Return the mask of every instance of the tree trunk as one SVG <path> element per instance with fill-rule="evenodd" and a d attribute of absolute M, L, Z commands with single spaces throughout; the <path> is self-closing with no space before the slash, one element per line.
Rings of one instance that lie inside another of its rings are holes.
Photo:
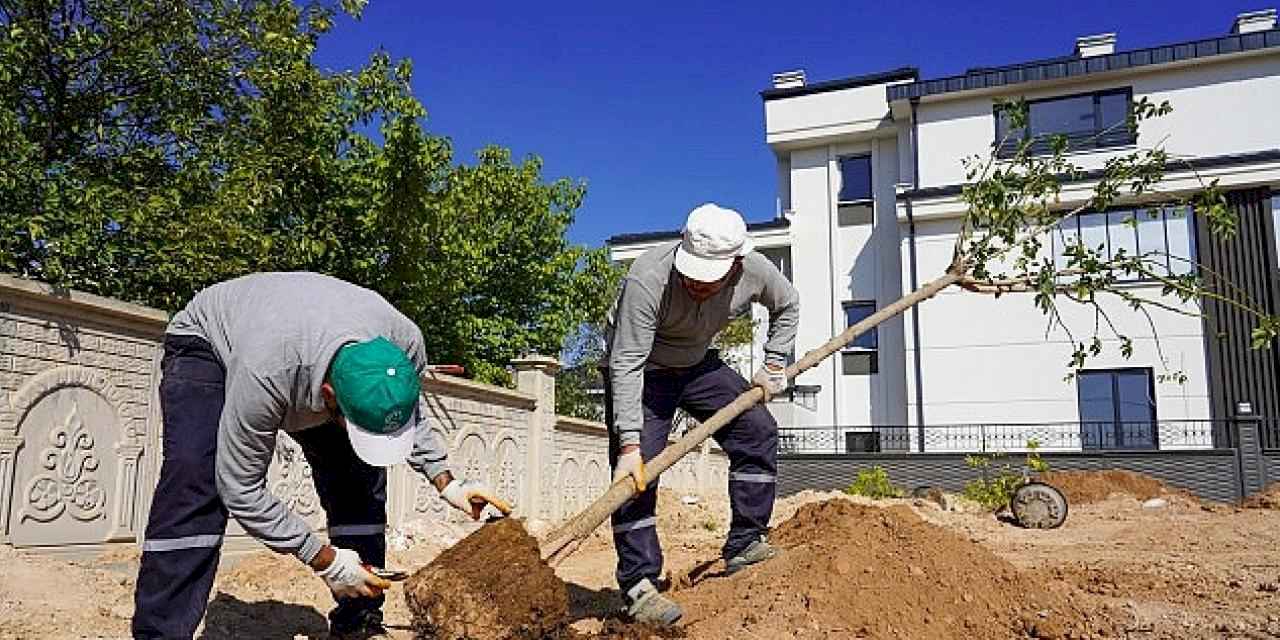
<path fill-rule="evenodd" d="M 601 523 L 635 494 L 635 486 L 629 477 L 612 484 L 604 495 L 548 535 L 540 546 L 541 556 L 554 566 L 573 552 Z M 787 378 L 791 379 L 814 366 L 851 342 L 861 334 L 935 295 L 960 280 L 962 274 L 949 273 L 925 285 L 850 327 L 821 346 L 808 352 L 801 360 L 787 368 Z M 647 477 L 654 478 L 701 445 L 704 440 L 763 399 L 763 389 L 752 387 L 676 442 L 667 446 L 660 454 L 645 463 Z"/>

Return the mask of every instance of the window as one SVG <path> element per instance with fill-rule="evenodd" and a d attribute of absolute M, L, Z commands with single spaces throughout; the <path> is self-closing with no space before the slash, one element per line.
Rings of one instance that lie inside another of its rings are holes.
<path fill-rule="evenodd" d="M 1158 275 L 1185 275 L 1195 270 L 1195 255 L 1193 217 L 1187 208 L 1114 210 L 1103 213 L 1087 213 L 1062 221 L 1052 234 L 1051 242 L 1056 269 L 1068 269 L 1068 248 L 1081 243 L 1105 260 L 1122 256 L 1148 255 L 1159 264 L 1151 265 Z M 1135 274 L 1130 280 L 1136 281 L 1142 279 Z"/>
<path fill-rule="evenodd" d="M 1077 376 L 1081 442 L 1083 449 L 1148 449 L 1157 447 L 1156 409 L 1151 368 L 1082 371 Z"/>
<path fill-rule="evenodd" d="M 864 375 L 878 373 L 878 328 L 873 328 L 859 336 L 849 345 L 845 349 L 842 355 L 842 368 L 845 375 Z M 846 328 L 850 327 L 872 315 L 876 310 L 875 301 L 850 301 L 843 304 L 846 321 Z"/>
<path fill-rule="evenodd" d="M 1032 143 L 1030 149 L 1032 154 L 1044 154 L 1052 150 L 1052 136 L 1065 136 L 1070 150 L 1092 149 L 1128 145 L 1136 142 L 1136 134 L 1126 125 L 1132 98 L 1131 88 L 1033 101 L 1028 101 L 1028 127 L 1014 129 L 1006 112 L 997 108 L 995 115 L 997 143 L 1002 145 L 998 150 L 999 157 L 1012 157 L 1021 142 L 1030 139 Z"/>
<path fill-rule="evenodd" d="M 845 226 L 873 223 L 873 206 L 871 160 L 869 155 L 839 157 L 838 162 L 841 183 L 838 195 L 838 225 Z"/>
<path fill-rule="evenodd" d="M 1273 229 L 1273 233 L 1275 237 L 1276 247 L 1276 261 L 1280 264 L 1280 195 L 1272 196 L 1271 203 L 1272 207 Z"/>

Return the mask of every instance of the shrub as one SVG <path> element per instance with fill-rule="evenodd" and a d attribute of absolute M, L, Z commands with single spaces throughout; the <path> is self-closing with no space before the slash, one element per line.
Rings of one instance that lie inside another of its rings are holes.
<path fill-rule="evenodd" d="M 993 510 L 1000 509 L 1009 505 L 1015 491 L 1028 481 L 1030 473 L 1043 473 L 1049 471 L 1049 465 L 1038 453 L 1039 442 L 1031 439 L 1027 444 L 1028 451 L 1022 467 L 1018 468 L 1007 462 L 997 466 L 997 462 L 1008 457 L 1003 453 L 979 454 L 966 456 L 966 466 L 979 471 L 980 476 L 965 485 L 961 495 Z"/>
<path fill-rule="evenodd" d="M 844 492 L 851 495 L 858 495 L 874 499 L 899 498 L 905 495 L 903 491 L 891 483 L 887 473 L 883 467 L 874 466 L 869 469 L 860 470 L 853 483 Z"/>

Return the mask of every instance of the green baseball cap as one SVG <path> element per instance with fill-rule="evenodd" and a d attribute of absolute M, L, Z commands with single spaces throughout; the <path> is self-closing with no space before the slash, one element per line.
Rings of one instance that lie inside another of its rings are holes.
<path fill-rule="evenodd" d="M 367 463 L 376 466 L 389 466 L 405 461 L 412 450 L 416 413 L 421 386 L 415 367 L 403 350 L 385 338 L 379 337 L 368 341 L 350 343 L 339 349 L 330 366 L 330 378 L 338 404 L 345 418 L 349 439 L 357 455 Z"/>

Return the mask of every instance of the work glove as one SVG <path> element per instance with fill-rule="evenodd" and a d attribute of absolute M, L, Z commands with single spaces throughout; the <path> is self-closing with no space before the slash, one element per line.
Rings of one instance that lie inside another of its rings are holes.
<path fill-rule="evenodd" d="M 500 498 L 490 489 L 481 483 L 461 480 L 455 478 L 449 482 L 441 492 L 441 497 L 448 503 L 474 520 L 478 520 L 485 507 L 490 504 L 505 516 L 510 514 L 512 508 L 508 503 Z"/>
<path fill-rule="evenodd" d="M 774 395 L 782 392 L 787 388 L 788 382 L 785 367 L 766 364 L 759 369 L 753 377 L 753 382 L 755 386 L 759 386 L 764 390 L 765 396 L 764 401 L 768 402 Z"/>
<path fill-rule="evenodd" d="M 614 470 L 613 479 L 615 483 L 620 479 L 628 476 L 632 477 L 637 493 L 643 492 L 647 483 L 645 472 L 644 463 L 641 452 L 638 447 L 633 450 L 622 454 L 618 458 Z"/>
<path fill-rule="evenodd" d="M 375 575 L 366 569 L 359 556 L 355 551 L 334 546 L 335 556 L 330 565 L 324 569 L 316 572 L 326 583 L 335 596 L 339 598 L 375 597 L 391 586 L 390 582 Z"/>

